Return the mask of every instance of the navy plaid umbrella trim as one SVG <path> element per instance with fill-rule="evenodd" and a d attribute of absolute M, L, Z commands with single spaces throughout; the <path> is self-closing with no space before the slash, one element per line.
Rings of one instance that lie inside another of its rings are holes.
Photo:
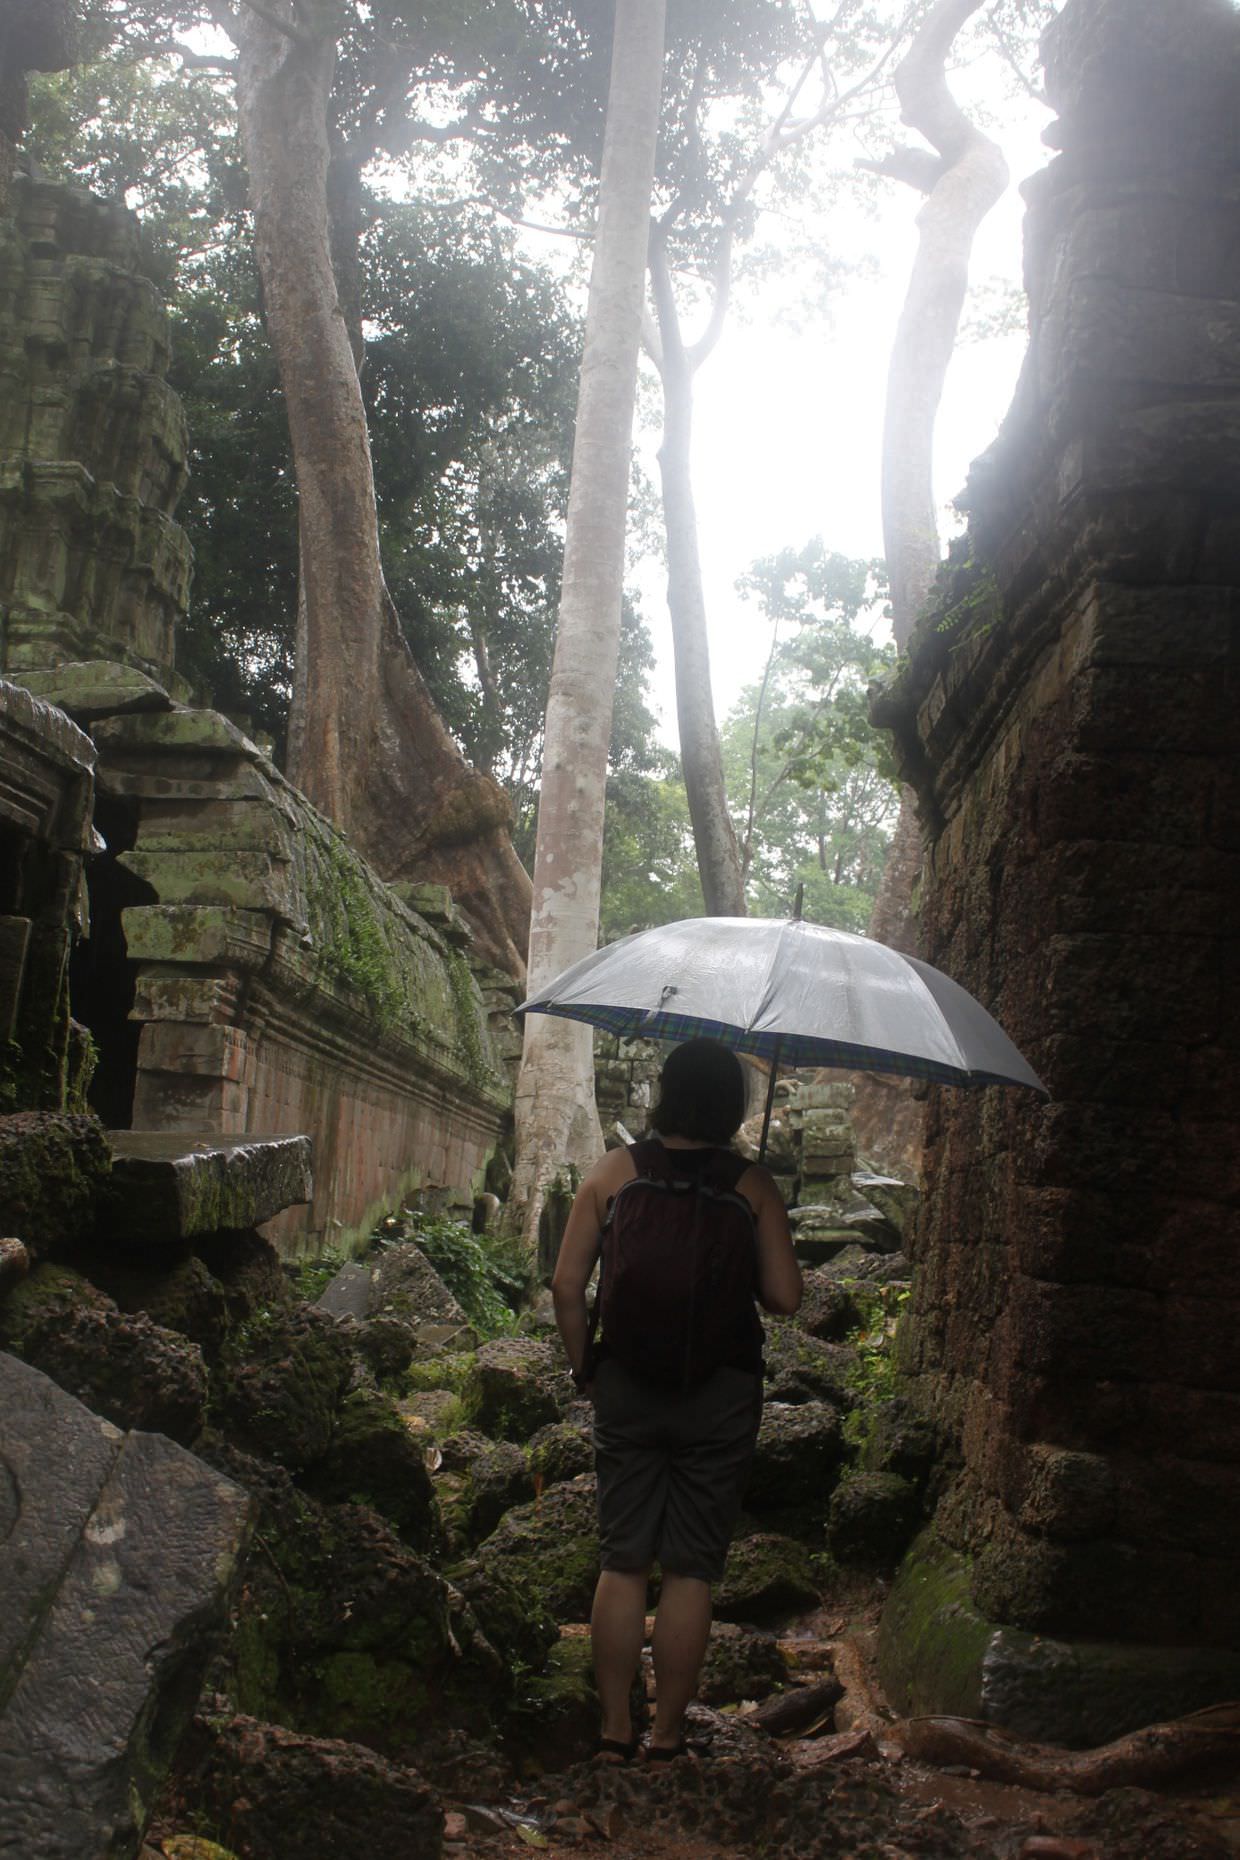
<path fill-rule="evenodd" d="M 895 1051 L 787 1032 L 752 1032 L 731 1024 L 668 1011 L 651 1014 L 630 1007 L 540 1005 L 535 1011 L 582 1022 L 622 1038 L 677 1042 L 694 1038 L 713 1038 L 731 1049 L 787 1067 L 829 1067 L 883 1073 L 960 1086 L 1012 1083 L 1000 1074 L 973 1071 Z"/>

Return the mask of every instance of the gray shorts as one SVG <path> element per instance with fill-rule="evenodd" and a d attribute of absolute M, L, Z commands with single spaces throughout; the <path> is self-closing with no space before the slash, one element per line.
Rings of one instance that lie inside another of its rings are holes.
<path fill-rule="evenodd" d="M 594 1439 L 602 1568 L 638 1572 L 657 1559 L 663 1571 L 713 1582 L 722 1574 L 754 1452 L 762 1405 L 762 1378 L 744 1371 L 724 1367 L 690 1391 L 668 1391 L 638 1380 L 611 1358 L 600 1362 L 594 1385 Z"/>

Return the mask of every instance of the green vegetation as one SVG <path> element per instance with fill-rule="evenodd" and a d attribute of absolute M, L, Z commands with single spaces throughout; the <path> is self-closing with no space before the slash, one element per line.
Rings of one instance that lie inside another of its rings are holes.
<path fill-rule="evenodd" d="M 857 1403 L 844 1420 L 844 1438 L 852 1448 L 861 1448 L 871 1432 L 876 1411 L 897 1395 L 896 1329 L 911 1292 L 904 1284 L 880 1285 L 862 1281 L 845 1281 L 846 1287 L 862 1314 L 861 1326 L 845 1339 L 857 1352 L 857 1363 L 849 1380 Z"/>
<path fill-rule="evenodd" d="M 408 1212 L 398 1231 L 384 1229 L 376 1236 L 384 1245 L 407 1240 L 415 1240 L 462 1307 L 474 1328 L 484 1338 L 511 1334 L 516 1328 L 518 1307 L 527 1299 L 531 1284 L 529 1268 L 517 1242 L 509 1237 L 476 1236 L 464 1223 L 448 1218 Z"/>

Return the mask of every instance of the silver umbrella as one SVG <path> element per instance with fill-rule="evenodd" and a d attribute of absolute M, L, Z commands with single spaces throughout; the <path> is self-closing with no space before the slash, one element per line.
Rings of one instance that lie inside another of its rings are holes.
<path fill-rule="evenodd" d="M 989 1013 L 966 991 L 933 966 L 861 936 L 804 921 L 729 917 L 684 920 L 646 930 L 606 946 L 568 968 L 518 1008 L 580 1020 L 625 1038 L 676 1041 L 705 1036 L 772 1064 L 762 1142 L 765 1147 L 777 1066 L 816 1066 L 891 1073 L 956 1085 L 1017 1084 L 1045 1093 L 1045 1086 Z"/>

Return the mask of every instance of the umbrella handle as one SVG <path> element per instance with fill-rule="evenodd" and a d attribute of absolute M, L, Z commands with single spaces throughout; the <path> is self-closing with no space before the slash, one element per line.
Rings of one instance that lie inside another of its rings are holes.
<path fill-rule="evenodd" d="M 779 1059 L 783 1036 L 777 1034 L 772 1054 L 758 1159 L 759 1164 L 764 1164 L 778 1071 Z"/>

